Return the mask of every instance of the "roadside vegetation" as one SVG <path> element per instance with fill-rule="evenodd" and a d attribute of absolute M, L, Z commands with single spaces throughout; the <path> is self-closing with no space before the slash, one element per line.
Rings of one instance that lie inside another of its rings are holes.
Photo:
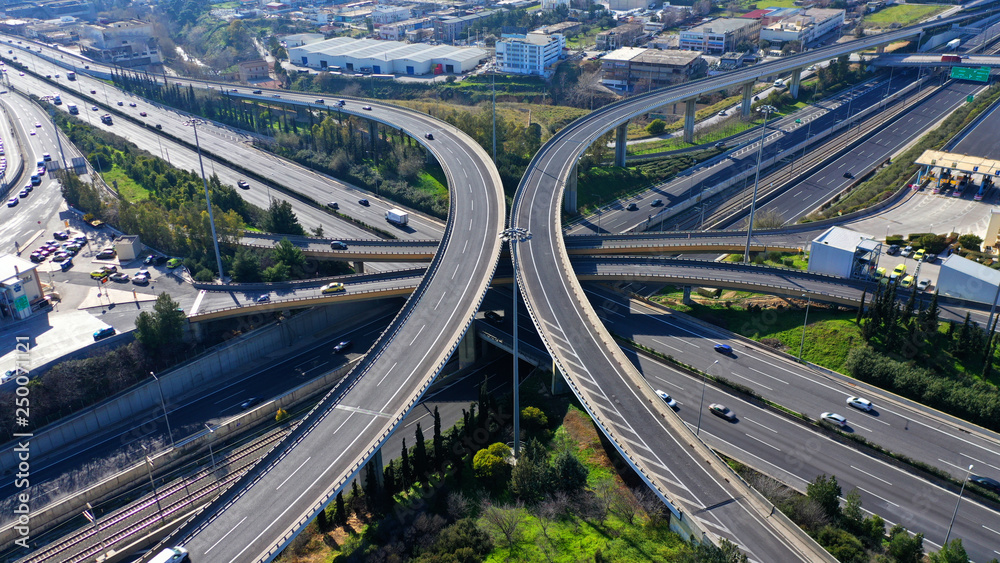
<path fill-rule="evenodd" d="M 667 508 L 635 477 L 611 447 L 605 443 L 586 413 L 562 398 L 545 397 L 541 377 L 526 380 L 522 421 L 524 445 L 517 465 L 511 463 L 511 449 L 503 442 L 510 432 L 510 415 L 497 405 L 510 403 L 507 396 L 498 403 L 481 390 L 479 402 L 470 405 L 460 423 L 444 433 L 436 410 L 429 439 L 418 423 L 411 442 L 384 469 L 382 490 L 378 488 L 371 464 L 365 467 L 365 486 L 357 479 L 348 494 L 341 494 L 277 559 L 285 563 L 313 561 L 375 561 L 463 563 L 512 561 L 567 562 L 585 560 L 606 561 L 745 562 L 747 558 L 729 543 L 723 549 L 689 544 L 669 530 Z"/>
<path fill-rule="evenodd" d="M 908 26 L 929 18 L 945 10 L 948 6 L 931 4 L 898 4 L 886 7 L 864 17 L 864 28 L 893 29 Z"/>

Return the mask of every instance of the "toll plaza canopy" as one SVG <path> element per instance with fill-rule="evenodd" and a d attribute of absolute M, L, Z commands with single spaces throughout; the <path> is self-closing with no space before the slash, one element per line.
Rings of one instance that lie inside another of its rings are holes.
<path fill-rule="evenodd" d="M 969 174 L 980 174 L 994 176 L 1000 176 L 1000 160 L 996 160 L 979 157 L 933 150 L 925 150 L 914 162 L 925 167 L 936 167 Z"/>

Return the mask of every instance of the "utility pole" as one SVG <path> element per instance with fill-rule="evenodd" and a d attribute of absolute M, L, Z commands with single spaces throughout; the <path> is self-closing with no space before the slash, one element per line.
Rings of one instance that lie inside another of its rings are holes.
<path fill-rule="evenodd" d="M 516 461 L 519 455 L 520 448 L 519 421 L 520 417 L 519 398 L 519 382 L 518 321 L 517 305 L 519 296 L 516 243 L 530 241 L 531 235 L 526 228 L 511 228 L 505 229 L 500 235 L 501 239 L 508 242 L 511 248 L 512 262 L 514 266 L 513 297 L 512 317 L 513 321 L 513 364 L 513 403 L 514 417 L 513 421 L 514 431 L 514 450 L 513 455 Z"/>
<path fill-rule="evenodd" d="M 762 125 L 762 129 L 758 154 L 756 175 L 752 195 L 749 219 L 748 224 L 748 232 L 743 263 L 748 265 L 753 225 L 759 181 L 761 172 L 762 153 L 764 147 L 767 121 L 770 114 L 777 111 L 773 106 L 768 105 L 764 105 L 757 108 L 764 116 L 764 121 Z"/>
<path fill-rule="evenodd" d="M 210 222 L 211 231 L 215 252 L 220 281 L 224 281 L 224 276 L 216 231 L 215 227 L 209 190 L 205 174 L 197 131 L 197 125 L 203 120 L 191 119 L 183 124 L 193 126 L 198 157 L 204 188 Z"/>

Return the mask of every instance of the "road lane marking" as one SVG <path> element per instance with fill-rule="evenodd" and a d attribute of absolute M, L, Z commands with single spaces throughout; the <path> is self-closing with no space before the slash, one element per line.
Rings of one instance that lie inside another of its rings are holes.
<path fill-rule="evenodd" d="M 444 291 L 436 304 L 434 308 L 434 310 L 437 310 L 438 306 L 439 306 L 443 299 L 447 294 L 448 293 L 446 290 L 445 293 Z"/>
<path fill-rule="evenodd" d="M 238 528 L 248 517 L 245 517 L 239 521 L 231 530 L 224 535 L 207 550 L 205 551 L 204 555 L 206 555 L 220 543 L 230 534 Z"/>
<path fill-rule="evenodd" d="M 214 404 L 219 404 L 227 401 L 233 397 L 234 397 L 243 393 L 243 391 L 241 390 L 215 402 Z"/>
<path fill-rule="evenodd" d="M 299 470 L 310 460 L 311 460 L 311 456 L 305 460 L 290 474 L 286 478 L 282 483 L 278 485 L 275 490 L 281 490 L 279 489 L 293 477 L 297 472 Z"/>
<path fill-rule="evenodd" d="M 855 466 L 850 465 L 851 468 L 872 478 L 891 486 L 893 484 L 886 480 L 874 475 Z"/>
<path fill-rule="evenodd" d="M 398 362 L 395 362 L 389 369 L 376 386 L 380 386 L 382 383 L 396 366 Z"/>
<path fill-rule="evenodd" d="M 423 324 L 409 344 L 409 346 L 412 346 L 422 333 L 422 332 L 426 326 L 426 324 Z"/>
<path fill-rule="evenodd" d="M 747 437 L 759 442 L 762 444 L 767 446 L 781 453 L 781 449 L 765 441 L 750 434 L 746 433 L 745 434 Z"/>
<path fill-rule="evenodd" d="M 779 433 L 775 430 L 770 428 L 763 424 L 751 419 L 748 418 L 744 420 L 746 420 L 751 423 L 755 424 L 773 433 L 777 434 Z"/>
<path fill-rule="evenodd" d="M 654 338 L 650 339 L 656 343 L 676 351 L 679 352 L 684 352 L 683 350 L 679 349 L 668 344 L 658 339 Z"/>
<path fill-rule="evenodd" d="M 865 489 L 861 487 L 856 487 L 860 490 L 872 496 L 881 500 L 886 503 L 899 508 L 899 505 Z"/>

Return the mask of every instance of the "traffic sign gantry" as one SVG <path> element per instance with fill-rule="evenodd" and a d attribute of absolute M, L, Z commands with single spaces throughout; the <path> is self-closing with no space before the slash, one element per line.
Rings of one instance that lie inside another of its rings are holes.
<path fill-rule="evenodd" d="M 951 78 L 956 79 L 976 81 L 985 83 L 989 81 L 989 77 L 990 71 L 989 67 L 981 67 L 977 68 L 965 67 L 960 67 L 956 66 L 951 68 Z"/>

